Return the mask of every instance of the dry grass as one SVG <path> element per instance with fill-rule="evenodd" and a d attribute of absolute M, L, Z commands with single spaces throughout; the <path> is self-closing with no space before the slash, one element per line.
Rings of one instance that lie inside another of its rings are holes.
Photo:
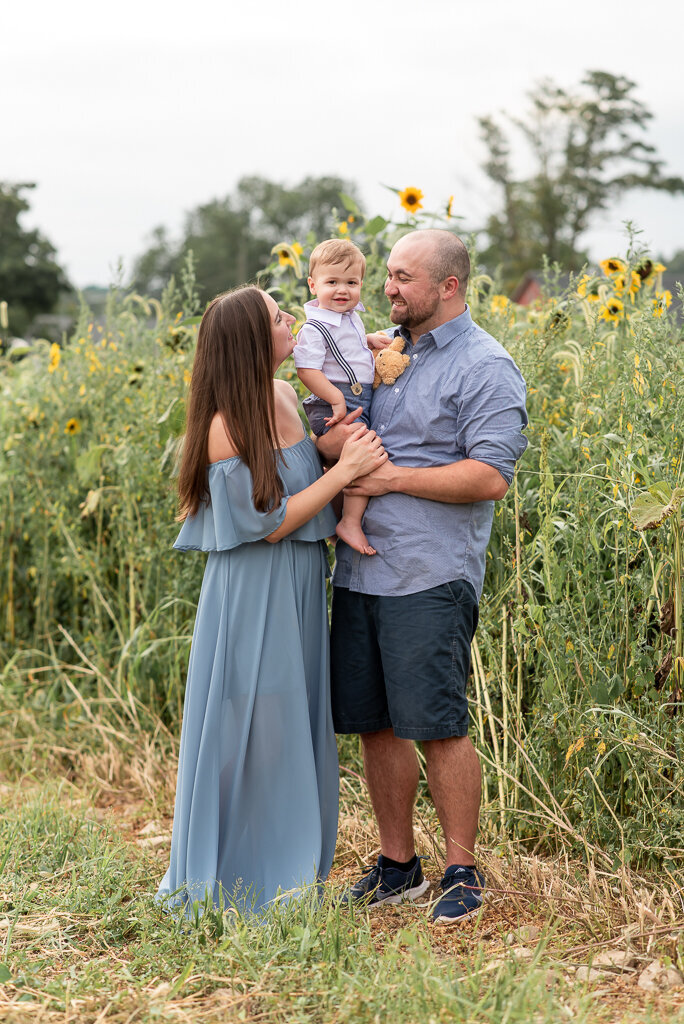
<path fill-rule="evenodd" d="M 312 986 L 330 987 L 334 964 L 310 958 L 305 977 L 295 956 L 275 969 L 267 956 L 259 969 L 246 958 L 211 959 L 211 938 L 204 937 L 203 963 L 197 964 L 196 935 L 187 956 L 182 953 L 188 941 L 175 929 L 175 940 L 165 953 L 163 929 L 174 929 L 155 915 L 149 897 L 165 868 L 169 848 L 175 772 L 173 745 L 164 730 L 142 728 L 115 736 L 93 714 L 72 741 L 38 748 L 36 736 L 23 735 L 21 758 L 14 738 L 4 741 L 20 771 L 5 776 L 0 788 L 4 820 L 15 822 L 5 843 L 13 844 L 31 807 L 54 811 L 77 836 L 84 827 L 95 831 L 96 845 L 82 852 L 84 876 L 92 867 L 89 858 L 128 866 L 110 892 L 94 893 L 90 905 L 70 901 L 79 854 L 66 856 L 63 870 L 40 869 L 41 851 L 18 872 L 5 871 L 0 894 L 0 941 L 11 976 L 0 988 L 0 1018 L 9 1022 L 141 1021 L 324 1020 L 363 1019 L 361 997 L 344 993 L 334 1011 L 298 1010 L 310 1002 Z M 512 843 L 500 842 L 480 848 L 480 859 L 489 883 L 485 913 L 458 929 L 437 929 L 429 923 L 429 896 L 420 905 L 384 908 L 357 921 L 348 934 L 359 944 L 358 963 L 367 972 L 372 959 L 414 972 L 429 962 L 431 971 L 451 970 L 491 988 L 512 973 L 526 984 L 535 976 L 566 1020 L 618 1021 L 684 1019 L 684 989 L 648 994 L 635 984 L 641 967 L 658 957 L 681 963 L 684 946 L 682 883 L 673 877 L 642 877 L 626 869 L 614 873 L 567 859 L 532 856 Z M 338 891 L 377 855 L 377 837 L 360 775 L 342 768 L 339 848 L 329 887 Z M 420 798 L 417 810 L 417 843 L 429 878 L 439 880 L 443 856 L 438 828 L 429 802 Z M 588 987 L 575 979 L 575 970 L 606 950 L 629 950 L 634 964 L 625 971 L 607 972 Z M 0 864 L 12 865 L 12 848 L 5 847 Z M 54 840 L 36 832 L 38 844 Z M 91 730 L 93 742 L 84 742 L 84 730 Z M 530 1019 L 554 1019 L 531 1012 Z M 53 841 L 70 843 L 68 833 Z"/>

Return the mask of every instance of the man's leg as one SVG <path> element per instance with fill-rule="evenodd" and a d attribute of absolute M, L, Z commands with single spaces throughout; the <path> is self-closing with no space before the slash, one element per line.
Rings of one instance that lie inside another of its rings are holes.
<path fill-rule="evenodd" d="M 481 790 L 481 773 L 479 760 L 471 740 L 467 736 L 427 741 L 423 743 L 426 760 L 428 785 L 443 830 L 446 847 L 446 866 L 456 864 L 464 866 L 474 866 L 474 850 L 478 824 Z"/>
<path fill-rule="evenodd" d="M 381 851 L 384 856 L 401 863 L 407 862 L 414 856 L 415 850 L 412 822 L 412 817 L 419 777 L 418 761 L 413 741 L 396 738 L 391 728 L 380 731 L 361 734 L 366 778 L 373 808 L 379 827 Z"/>
<path fill-rule="evenodd" d="M 397 904 L 409 899 L 416 899 L 424 893 L 429 885 L 422 872 L 420 859 L 416 857 L 412 824 L 412 815 L 419 775 L 416 751 L 412 741 L 395 737 L 393 729 L 381 729 L 361 734 L 367 783 L 379 831 L 381 850 L 376 866 L 370 868 L 351 889 L 351 899 L 368 907 L 374 907 L 386 902 Z"/>

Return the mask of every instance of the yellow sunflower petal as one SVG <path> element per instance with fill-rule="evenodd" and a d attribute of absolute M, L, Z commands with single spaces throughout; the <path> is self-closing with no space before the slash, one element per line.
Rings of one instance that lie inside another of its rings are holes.
<path fill-rule="evenodd" d="M 600 261 L 600 266 L 606 276 L 610 276 L 613 274 L 625 274 L 627 267 L 624 261 L 618 258 L 614 257 Z"/>
<path fill-rule="evenodd" d="M 424 196 L 421 190 L 414 187 L 408 187 L 398 193 L 401 205 L 410 213 L 422 208 L 421 200 Z"/>

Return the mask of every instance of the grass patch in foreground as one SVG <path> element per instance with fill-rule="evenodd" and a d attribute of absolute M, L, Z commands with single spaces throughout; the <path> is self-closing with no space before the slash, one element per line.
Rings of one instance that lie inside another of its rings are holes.
<path fill-rule="evenodd" d="M 150 821 L 150 811 L 159 812 L 142 790 L 103 788 L 90 782 L 90 791 L 53 776 L 20 780 L 0 787 L 0 1017 L 5 1021 L 288 1021 L 462 1021 L 483 1024 L 572 1021 L 655 1021 L 680 1019 L 684 992 L 650 996 L 636 988 L 634 974 L 610 975 L 589 989 L 575 980 L 574 968 L 600 949 L 628 945 L 642 958 L 652 959 L 658 952 L 681 957 L 681 933 L 666 899 L 582 867 L 525 857 L 483 855 L 493 891 L 484 915 L 459 929 L 436 929 L 429 923 L 427 906 L 387 907 L 371 915 L 351 910 L 334 898 L 358 871 L 357 859 L 372 858 L 370 817 L 363 793 L 353 778 L 344 785 L 339 855 L 327 899 L 321 904 L 313 895 L 273 911 L 262 924 L 251 924 L 233 914 L 208 913 L 196 924 L 162 915 L 151 897 L 165 866 L 170 833 L 169 788 L 160 820 Z M 426 819 L 418 841 L 435 840 L 432 823 Z M 440 873 L 435 863 L 428 863 L 430 878 Z"/>

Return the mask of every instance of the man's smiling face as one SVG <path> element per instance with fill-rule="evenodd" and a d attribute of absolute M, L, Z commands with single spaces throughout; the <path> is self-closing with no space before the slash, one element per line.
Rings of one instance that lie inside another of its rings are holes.
<path fill-rule="evenodd" d="M 419 326 L 426 325 L 424 333 L 437 323 L 432 323 L 438 313 L 440 302 L 440 292 L 428 269 L 428 264 L 430 245 L 424 240 L 417 240 L 406 236 L 397 242 L 390 254 L 387 264 L 387 277 L 384 291 L 391 303 L 390 318 L 392 322 L 413 330 Z"/>

